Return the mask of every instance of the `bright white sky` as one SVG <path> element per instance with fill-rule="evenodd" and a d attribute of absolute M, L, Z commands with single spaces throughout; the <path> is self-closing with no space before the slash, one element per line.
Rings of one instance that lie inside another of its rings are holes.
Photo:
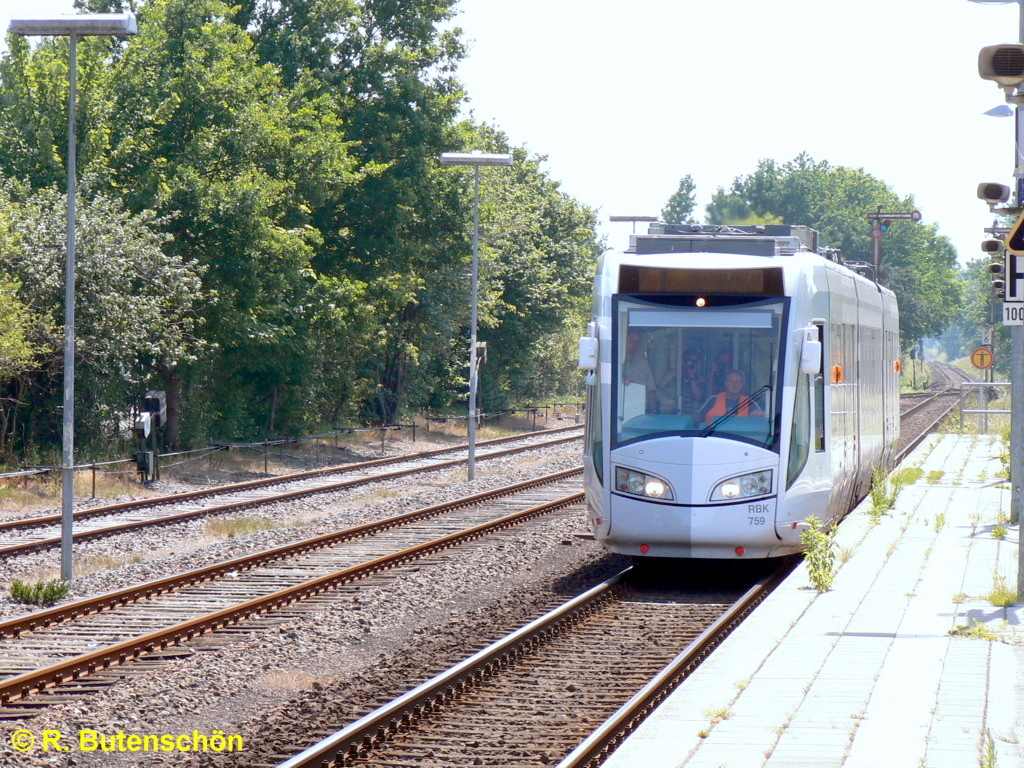
<path fill-rule="evenodd" d="M 983 5 L 963 0 L 862 0 L 836 3 L 825 0 L 688 0 L 684 2 L 590 0 L 587 4 L 568 0 L 461 0 L 458 21 L 471 47 L 460 71 L 475 119 L 495 123 L 514 143 L 549 158 L 546 168 L 565 192 L 598 209 L 604 223 L 609 215 L 657 215 L 684 175 L 695 178 L 700 214 L 716 188 L 753 171 L 762 157 L 785 162 L 805 150 L 816 160 L 863 169 L 890 185 L 900 196 L 913 195 L 925 219 L 951 238 L 963 260 L 975 259 L 992 217 L 974 194 L 979 181 L 995 181 L 1013 186 L 1013 119 L 984 116 L 985 111 L 1005 102 L 1001 89 L 977 76 L 977 53 L 982 46 L 1017 41 L 1019 4 Z M 73 12 L 72 0 L 0 0 L 0 24 L 5 31 L 11 17 Z M 623 247 L 630 224 L 603 224 L 612 246 Z"/>

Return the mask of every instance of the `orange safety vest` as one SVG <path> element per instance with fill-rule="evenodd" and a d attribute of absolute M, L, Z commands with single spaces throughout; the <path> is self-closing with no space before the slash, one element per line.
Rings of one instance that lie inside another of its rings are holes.
<path fill-rule="evenodd" d="M 726 404 L 727 396 L 724 391 L 716 396 L 714 405 L 707 411 L 706 417 L 713 417 L 724 416 L 729 409 Z M 751 402 L 749 397 L 743 396 L 739 409 L 735 413 L 739 416 L 748 416 Z"/>

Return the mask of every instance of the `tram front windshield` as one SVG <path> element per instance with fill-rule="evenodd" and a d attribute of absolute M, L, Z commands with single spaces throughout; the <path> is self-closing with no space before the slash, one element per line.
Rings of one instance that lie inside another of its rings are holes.
<path fill-rule="evenodd" d="M 785 348 L 781 342 L 788 300 L 782 298 L 698 297 L 673 297 L 667 300 L 619 296 L 615 299 L 616 374 L 613 378 L 613 416 L 616 445 L 663 435 L 714 436 L 740 440 L 777 451 L 781 370 Z"/>

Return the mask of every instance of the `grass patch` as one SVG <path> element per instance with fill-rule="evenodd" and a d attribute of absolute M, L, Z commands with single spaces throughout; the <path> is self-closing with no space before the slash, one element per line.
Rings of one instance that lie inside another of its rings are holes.
<path fill-rule="evenodd" d="M 74 568 L 74 575 L 80 577 L 90 575 L 98 572 L 115 569 L 130 564 L 136 564 L 144 562 L 145 558 L 139 554 L 128 558 L 117 558 L 105 555 L 99 555 L 85 558 L 75 563 Z"/>
<path fill-rule="evenodd" d="M 858 549 L 857 545 L 854 545 L 845 547 L 841 546 L 837 548 L 836 552 L 837 558 L 840 564 L 845 564 L 850 560 Z"/>
<path fill-rule="evenodd" d="M 993 574 L 993 587 L 988 596 L 988 600 L 993 606 L 1006 608 L 1017 604 L 1017 591 L 1009 586 L 1005 577 L 1000 573 L 997 572 Z"/>
<path fill-rule="evenodd" d="M 918 466 L 901 469 L 894 474 L 901 486 L 911 485 L 920 480 L 924 473 L 923 469 Z"/>
<path fill-rule="evenodd" d="M 31 583 L 15 580 L 11 585 L 9 591 L 12 600 L 21 604 L 28 604 L 48 607 L 69 595 L 72 583 L 58 579 L 50 581 L 38 581 Z"/>
<path fill-rule="evenodd" d="M 726 705 L 715 709 L 703 710 L 703 712 L 710 720 L 708 727 L 698 732 L 698 736 L 703 739 L 710 735 L 711 729 L 716 725 L 724 720 L 729 719 L 733 713 L 730 706 Z"/>
<path fill-rule="evenodd" d="M 926 480 L 929 484 L 936 484 L 941 481 L 945 473 L 943 470 L 932 470 L 928 472 Z"/>
<path fill-rule="evenodd" d="M 948 636 L 990 640 L 996 639 L 996 634 L 980 621 L 973 619 L 971 625 L 958 625 L 951 629 L 947 632 Z"/>
<path fill-rule="evenodd" d="M 913 475 L 913 467 L 904 471 L 887 474 L 883 468 L 875 468 L 872 473 L 872 482 L 870 493 L 872 504 L 869 514 L 877 522 L 883 514 L 893 507 L 897 496 L 907 482 Z"/>
<path fill-rule="evenodd" d="M 279 527 L 276 523 L 260 518 L 243 517 L 208 521 L 204 529 L 207 535 L 232 538 L 262 531 L 271 530 Z"/>

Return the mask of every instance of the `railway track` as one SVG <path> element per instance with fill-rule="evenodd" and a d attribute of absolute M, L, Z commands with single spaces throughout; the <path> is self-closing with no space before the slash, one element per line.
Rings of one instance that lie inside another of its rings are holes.
<path fill-rule="evenodd" d="M 233 627 L 241 621 L 286 608 L 296 602 L 343 586 L 579 503 L 579 468 L 495 490 L 194 571 L 8 620 L 0 623 L 0 718 L 22 718 L 44 704 L 47 692 L 69 682 L 83 690 L 95 691 L 95 684 L 80 688 L 80 679 L 142 657 L 159 658 L 169 649 L 211 631 Z"/>
<path fill-rule="evenodd" d="M 709 594 L 704 590 L 670 593 L 633 584 L 626 571 L 582 594 L 280 764 L 280 768 L 340 765 L 407 766 L 417 764 L 453 766 L 489 765 L 494 766 L 554 764 L 565 766 L 595 765 L 701 662 L 794 566 L 790 561 L 751 587 Z M 282 734 L 301 732 L 298 715 L 277 725 Z M 269 755 L 249 758 L 253 765 L 278 765 Z"/>
<path fill-rule="evenodd" d="M 945 419 L 956 406 L 960 395 L 959 386 L 961 382 L 971 380 L 969 376 L 957 367 L 934 361 L 931 365 L 937 379 L 930 393 L 920 393 L 918 397 L 908 398 L 907 407 L 901 407 L 901 435 L 897 451 L 896 462 L 900 462 L 929 434 Z"/>
<path fill-rule="evenodd" d="M 460 466 L 466 462 L 465 458 L 449 458 L 466 451 L 465 444 L 456 447 L 308 471 L 185 493 L 108 505 L 74 512 L 76 531 L 73 538 L 77 542 L 106 537 L 155 526 L 173 525 L 212 515 L 347 489 L 424 472 L 433 472 Z M 60 546 L 60 515 L 47 515 L 0 523 L 0 558 L 53 549 Z M 484 460 L 519 452 L 561 445 L 579 438 L 581 427 L 574 426 L 479 442 L 477 459 Z M 502 447 L 515 442 L 522 444 L 511 447 Z"/>

